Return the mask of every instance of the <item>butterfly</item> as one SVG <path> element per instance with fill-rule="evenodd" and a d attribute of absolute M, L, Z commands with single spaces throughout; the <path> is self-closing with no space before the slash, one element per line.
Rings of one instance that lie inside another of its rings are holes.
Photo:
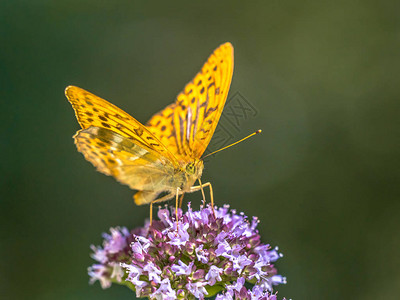
<path fill-rule="evenodd" d="M 102 173 L 112 176 L 118 181 L 138 191 L 134 196 L 134 201 L 137 205 L 150 204 L 150 220 L 152 216 L 152 207 L 153 203 L 169 200 L 175 197 L 177 204 L 179 195 L 182 199 L 184 194 L 201 190 L 204 199 L 203 187 L 209 186 L 212 208 L 213 202 L 212 184 L 208 182 L 203 184 L 200 179 L 204 168 L 202 157 L 214 133 L 225 104 L 232 79 L 234 58 L 233 47 L 229 42 L 218 47 L 210 56 L 194 79 L 187 84 L 183 90 L 177 97 L 176 101 L 157 113 L 144 125 L 119 108 L 105 100 L 85 90 L 75 86 L 68 86 L 65 91 L 66 96 L 74 109 L 76 117 L 82 129 L 73 136 L 78 151 Z M 198 186 L 194 185 L 196 181 L 200 182 Z"/>

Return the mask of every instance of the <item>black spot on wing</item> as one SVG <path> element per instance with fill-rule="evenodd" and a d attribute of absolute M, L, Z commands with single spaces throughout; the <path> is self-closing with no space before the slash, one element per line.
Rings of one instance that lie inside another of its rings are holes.
<path fill-rule="evenodd" d="M 208 109 L 205 114 L 205 118 L 207 118 L 209 114 L 218 109 L 216 108 L 218 107 L 212 107 Z"/>
<path fill-rule="evenodd" d="M 106 128 L 111 128 L 111 127 L 108 123 L 102 122 L 101 121 L 102 126 L 104 126 Z"/>
<path fill-rule="evenodd" d="M 141 136 L 143 133 L 143 128 L 142 130 L 139 126 L 138 128 L 134 129 L 135 133 L 139 136 Z"/>

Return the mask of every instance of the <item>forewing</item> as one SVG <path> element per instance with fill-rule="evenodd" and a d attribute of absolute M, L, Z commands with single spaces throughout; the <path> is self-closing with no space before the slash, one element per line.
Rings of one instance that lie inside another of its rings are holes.
<path fill-rule="evenodd" d="M 147 124 L 147 127 L 177 158 L 188 162 L 196 158 L 200 158 L 206 149 L 212 137 L 221 115 L 228 94 L 233 72 L 233 46 L 229 43 L 225 43 L 216 49 L 193 80 L 186 85 L 184 89 L 177 97 L 176 102 L 168 106 L 163 110 L 153 116 Z"/>
<path fill-rule="evenodd" d="M 129 186 L 130 188 L 138 190 L 161 192 L 170 189 L 169 181 L 174 172 L 174 167 L 172 163 L 153 151 L 149 151 L 145 148 L 128 138 L 108 129 L 93 126 L 79 131 L 74 137 L 75 143 L 78 149 L 85 157 L 90 162 L 101 172 L 114 177 L 120 182 Z"/>
<path fill-rule="evenodd" d="M 129 139 L 136 144 L 149 151 L 157 153 L 169 160 L 176 166 L 178 166 L 178 161 L 170 151 L 143 125 L 127 113 L 105 100 L 93 94 L 78 87 L 72 86 L 67 87 L 65 92 L 68 99 L 74 108 L 77 119 L 83 130 L 92 126 L 107 129 Z"/>

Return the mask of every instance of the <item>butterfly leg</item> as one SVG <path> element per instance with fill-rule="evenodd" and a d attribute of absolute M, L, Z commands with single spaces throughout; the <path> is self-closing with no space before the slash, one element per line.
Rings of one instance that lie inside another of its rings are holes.
<path fill-rule="evenodd" d="M 203 205 L 205 208 L 205 204 L 206 200 L 204 191 L 202 183 L 200 179 L 201 178 L 198 178 L 199 184 L 200 182 L 200 187 L 203 198 Z"/>
<path fill-rule="evenodd" d="M 210 190 L 211 205 L 213 214 L 215 218 L 214 204 L 213 193 L 213 191 L 212 186 L 210 182 L 208 182 L 204 184 L 200 184 L 199 186 L 194 186 L 190 188 L 190 192 L 194 192 L 200 190 L 202 190 L 203 196 L 204 197 L 203 187 L 204 187 L 208 186 Z"/>
<path fill-rule="evenodd" d="M 172 194 L 168 194 L 164 196 L 151 202 L 150 203 L 150 227 L 152 224 L 153 208 L 153 203 L 162 202 L 170 199 L 174 197 L 173 196 Z"/>
<path fill-rule="evenodd" d="M 175 214 L 177 226 L 177 232 L 178 230 L 179 223 L 178 220 L 178 204 L 179 194 L 181 189 L 178 187 L 177 186 L 176 195 L 176 199 Z M 184 193 L 183 195 L 182 193 L 182 199 L 183 197 Z"/>
<path fill-rule="evenodd" d="M 179 201 L 179 208 L 183 207 L 182 206 L 184 195 L 184 193 L 183 193 Z"/>

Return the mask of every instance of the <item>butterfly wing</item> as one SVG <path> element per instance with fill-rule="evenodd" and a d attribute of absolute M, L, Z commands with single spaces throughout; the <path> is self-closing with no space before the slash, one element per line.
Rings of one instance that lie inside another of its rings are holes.
<path fill-rule="evenodd" d="M 193 80 L 186 85 L 184 89 L 177 97 L 176 102 L 168 106 L 164 109 L 153 116 L 147 124 L 147 128 L 179 159 L 187 162 L 191 161 L 195 158 L 200 158 L 206 149 L 213 135 L 221 115 L 228 93 L 231 82 L 233 71 L 233 46 L 229 43 L 225 43 L 216 49 Z"/>
<path fill-rule="evenodd" d="M 113 132 L 127 138 L 142 148 L 152 153 L 161 157 L 166 161 L 170 162 L 176 167 L 180 165 L 174 155 L 142 124 L 125 112 L 107 101 L 93 94 L 78 87 L 70 86 L 66 88 L 65 94 L 72 105 L 79 123 L 84 130 L 92 126 L 100 128 L 108 129 Z"/>
<path fill-rule="evenodd" d="M 153 151 L 149 151 L 128 138 L 108 129 L 93 126 L 79 131 L 74 137 L 75 143 L 78 149 L 85 157 L 90 162 L 102 173 L 113 176 L 120 182 L 129 186 L 130 188 L 147 192 L 155 197 L 161 192 L 170 190 L 171 185 L 170 181 L 174 173 L 174 167 L 172 163 L 166 160 L 159 154 Z M 139 204 L 149 203 L 144 202 Z"/>

